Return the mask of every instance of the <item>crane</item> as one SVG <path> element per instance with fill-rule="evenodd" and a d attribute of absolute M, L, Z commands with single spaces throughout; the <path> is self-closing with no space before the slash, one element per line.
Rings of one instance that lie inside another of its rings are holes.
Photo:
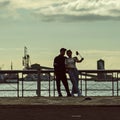
<path fill-rule="evenodd" d="M 24 67 L 24 69 L 29 69 L 30 65 L 30 57 L 27 51 L 27 47 L 25 45 L 24 50 L 24 55 L 22 59 L 22 63 Z"/>

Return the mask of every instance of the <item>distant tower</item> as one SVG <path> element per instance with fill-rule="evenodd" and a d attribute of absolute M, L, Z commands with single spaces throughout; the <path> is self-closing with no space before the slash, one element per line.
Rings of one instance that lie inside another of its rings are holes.
<path fill-rule="evenodd" d="M 30 61 L 30 57 L 27 53 L 27 47 L 25 45 L 24 50 L 24 55 L 22 63 L 25 69 L 29 69 L 30 65 L 29 66 Z"/>
<path fill-rule="evenodd" d="M 97 61 L 97 69 L 100 70 L 105 70 L 105 67 L 104 60 L 101 59 Z M 100 80 L 104 80 L 106 78 L 106 74 L 104 73 L 100 73 L 102 72 L 98 73 L 98 79 Z"/>
<path fill-rule="evenodd" d="M 100 70 L 104 70 L 105 68 L 104 60 L 101 59 L 97 61 L 97 69 Z"/>

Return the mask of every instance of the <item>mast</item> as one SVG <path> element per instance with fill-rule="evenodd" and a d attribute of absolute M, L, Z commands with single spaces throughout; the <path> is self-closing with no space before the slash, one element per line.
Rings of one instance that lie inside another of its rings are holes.
<path fill-rule="evenodd" d="M 11 60 L 11 70 L 13 70 L 13 64 Z"/>

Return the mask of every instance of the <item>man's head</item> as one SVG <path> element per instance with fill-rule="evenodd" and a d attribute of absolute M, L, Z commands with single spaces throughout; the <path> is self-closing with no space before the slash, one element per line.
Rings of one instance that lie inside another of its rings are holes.
<path fill-rule="evenodd" d="M 64 57 L 66 49 L 65 48 L 61 48 L 60 51 L 60 55 L 63 55 Z"/>

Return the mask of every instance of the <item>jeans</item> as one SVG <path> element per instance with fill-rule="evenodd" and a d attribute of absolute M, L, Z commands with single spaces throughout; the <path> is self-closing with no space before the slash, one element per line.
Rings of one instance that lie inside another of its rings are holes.
<path fill-rule="evenodd" d="M 78 95 L 79 96 L 81 96 L 81 93 L 78 87 L 78 83 L 79 79 L 78 77 L 79 73 L 77 69 L 75 68 L 71 68 L 73 69 L 69 69 L 68 72 L 70 78 L 72 83 L 72 89 L 71 94 L 73 97 L 76 92 Z"/>

